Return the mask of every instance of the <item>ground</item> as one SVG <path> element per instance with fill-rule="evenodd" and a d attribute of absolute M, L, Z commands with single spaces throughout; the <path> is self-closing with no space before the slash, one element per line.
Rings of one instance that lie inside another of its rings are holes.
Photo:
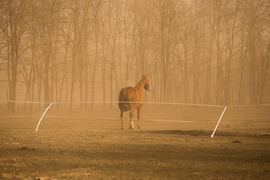
<path fill-rule="evenodd" d="M 149 105 L 143 108 L 142 117 L 142 130 L 128 130 L 128 113 L 125 114 L 125 129 L 121 130 L 119 115 L 121 114 L 117 108 L 99 108 L 69 111 L 65 110 L 60 110 L 53 106 L 44 117 L 37 132 L 35 130 L 40 117 L 46 108 L 33 112 L 21 111 L 14 115 L 9 112 L 1 112 L 0 123 L 0 179 L 7 179 L 142 179 L 270 179 L 270 116 L 269 107 L 251 108 L 228 108 L 213 138 L 210 137 L 224 108 L 198 107 L 169 107 L 153 107 Z"/>

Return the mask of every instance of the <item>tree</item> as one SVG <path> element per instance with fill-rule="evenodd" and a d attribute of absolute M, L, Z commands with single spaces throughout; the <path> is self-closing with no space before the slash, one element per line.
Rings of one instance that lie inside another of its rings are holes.
<path fill-rule="evenodd" d="M 10 102 L 8 108 L 14 112 L 16 112 L 17 86 L 19 73 L 19 67 L 21 60 L 21 56 L 27 47 L 24 47 L 22 43 L 24 40 L 23 36 L 25 35 L 28 29 L 26 25 L 27 23 L 27 15 L 29 6 L 27 1 L 16 1 L 10 0 L 12 1 L 1 1 L 1 7 L 2 16 L 1 25 L 1 30 L 4 36 L 4 39 L 6 42 L 7 66 L 7 75 L 9 84 L 8 99 Z"/>

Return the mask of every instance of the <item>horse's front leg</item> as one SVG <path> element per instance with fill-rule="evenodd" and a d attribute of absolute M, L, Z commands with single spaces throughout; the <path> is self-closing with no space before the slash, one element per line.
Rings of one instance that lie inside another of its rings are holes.
<path fill-rule="evenodd" d="M 131 108 L 130 111 L 130 115 L 129 113 L 130 117 L 130 122 L 129 129 L 135 129 L 133 122 L 133 118 L 134 108 Z"/>
<path fill-rule="evenodd" d="M 140 120 L 141 115 L 142 105 L 138 107 L 137 110 L 137 123 L 138 129 L 141 129 Z"/>
<path fill-rule="evenodd" d="M 123 113 L 124 113 L 121 109 L 121 115 L 120 113 L 121 121 L 121 125 L 122 129 L 124 129 L 123 120 Z"/>

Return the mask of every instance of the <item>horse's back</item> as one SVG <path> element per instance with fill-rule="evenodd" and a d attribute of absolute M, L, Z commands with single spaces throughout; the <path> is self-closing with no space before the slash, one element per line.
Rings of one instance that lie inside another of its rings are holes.
<path fill-rule="evenodd" d="M 124 87 L 126 88 L 122 88 L 119 94 L 119 101 L 128 101 L 135 100 L 136 96 L 136 89 L 133 87 Z"/>

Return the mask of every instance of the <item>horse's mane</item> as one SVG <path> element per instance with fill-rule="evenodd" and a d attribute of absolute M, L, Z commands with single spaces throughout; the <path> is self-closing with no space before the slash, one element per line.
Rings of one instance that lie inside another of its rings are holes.
<path fill-rule="evenodd" d="M 144 75 L 141 79 L 137 84 L 135 87 L 135 88 L 141 85 L 144 81 L 147 76 Z"/>

